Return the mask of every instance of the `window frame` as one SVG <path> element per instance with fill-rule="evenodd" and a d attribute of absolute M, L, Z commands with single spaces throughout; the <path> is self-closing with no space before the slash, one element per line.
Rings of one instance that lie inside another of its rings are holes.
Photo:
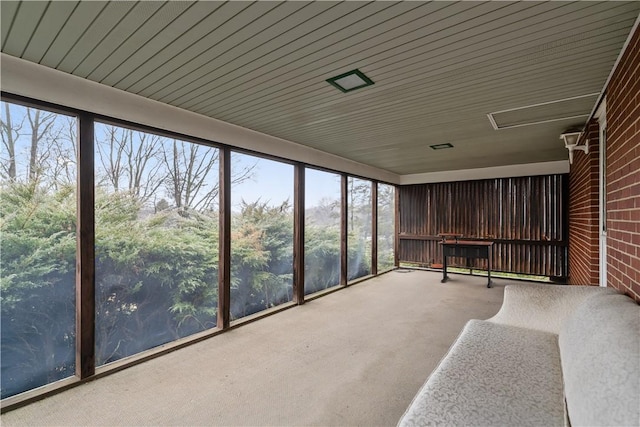
<path fill-rule="evenodd" d="M 76 375 L 4 399 L 0 402 L 2 411 L 12 409 L 80 384 L 86 380 L 100 377 L 137 364 L 222 333 L 232 326 L 229 320 L 230 266 L 230 196 L 230 155 L 231 151 L 288 164 L 294 165 L 294 300 L 290 303 L 267 310 L 259 316 L 246 320 L 254 320 L 343 288 L 375 276 L 372 274 L 347 282 L 347 194 L 349 177 L 369 181 L 372 186 L 372 198 L 378 182 L 396 187 L 396 198 L 398 185 L 367 177 L 280 157 L 168 130 L 116 118 L 88 111 L 1 91 L 0 99 L 4 102 L 45 110 L 64 115 L 78 117 L 78 142 L 77 237 L 76 248 L 78 267 L 76 271 L 76 327 L 78 332 L 76 338 Z M 219 304 L 217 326 L 99 367 L 95 367 L 95 224 L 94 205 L 95 197 L 94 176 L 95 122 L 112 125 L 220 149 L 219 234 Z M 341 283 L 328 292 L 305 296 L 303 285 L 301 294 L 296 278 L 303 284 L 304 280 L 304 171 L 307 167 L 341 176 Z M 373 198 L 372 201 L 372 232 L 376 219 Z M 397 233 L 397 208 L 395 220 Z M 377 254 L 372 253 L 372 263 Z"/>

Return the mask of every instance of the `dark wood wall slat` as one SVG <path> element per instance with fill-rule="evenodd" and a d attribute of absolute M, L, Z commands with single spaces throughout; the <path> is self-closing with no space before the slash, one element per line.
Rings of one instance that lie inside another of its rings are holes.
<path fill-rule="evenodd" d="M 438 243 L 438 234 L 446 232 L 463 234 L 467 238 L 494 241 L 493 254 L 494 270 L 513 273 L 553 277 L 567 277 L 566 258 L 567 240 L 564 208 L 567 196 L 566 184 L 568 179 L 567 175 L 547 175 L 541 176 L 507 178 L 448 183 L 426 184 L 398 187 L 399 202 L 398 255 L 400 262 L 410 262 L 428 266 L 442 263 L 442 256 Z M 477 261 L 473 268 L 486 268 L 486 261 Z M 466 260 L 454 260 L 461 265 L 466 265 Z"/>

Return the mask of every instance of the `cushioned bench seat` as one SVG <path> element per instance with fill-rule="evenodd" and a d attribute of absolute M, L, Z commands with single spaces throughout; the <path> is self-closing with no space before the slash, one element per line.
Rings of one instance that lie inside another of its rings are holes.
<path fill-rule="evenodd" d="M 610 289 L 583 286 L 529 285 L 509 285 L 505 289 L 502 309 L 491 320 L 470 320 L 447 354 L 419 391 L 400 421 L 399 426 L 528 426 L 640 426 L 640 306 L 631 299 Z"/>
<path fill-rule="evenodd" d="M 526 330 L 522 328 L 497 324 L 473 319 L 465 327 L 439 368 L 431 377 L 415 398 L 410 412 L 406 414 L 401 425 L 455 425 L 478 426 L 513 425 L 523 426 L 532 425 L 563 425 L 565 417 L 561 365 L 556 334 Z"/>

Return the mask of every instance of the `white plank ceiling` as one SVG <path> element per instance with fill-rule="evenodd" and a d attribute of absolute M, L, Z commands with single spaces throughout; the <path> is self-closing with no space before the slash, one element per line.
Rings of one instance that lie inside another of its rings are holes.
<path fill-rule="evenodd" d="M 567 159 L 567 153 L 558 137 L 564 129 L 585 121 L 639 13 L 640 2 L 328 2 L 203 2 L 1 1 L 1 52 L 136 94 L 401 174 L 497 166 Z M 357 68 L 374 81 L 375 85 L 347 93 L 338 91 L 324 80 Z M 520 125 L 494 130 L 486 114 L 504 111 L 501 120 Z M 450 142 L 455 148 L 435 151 L 428 146 Z M 576 97 L 576 102 L 561 101 Z"/>

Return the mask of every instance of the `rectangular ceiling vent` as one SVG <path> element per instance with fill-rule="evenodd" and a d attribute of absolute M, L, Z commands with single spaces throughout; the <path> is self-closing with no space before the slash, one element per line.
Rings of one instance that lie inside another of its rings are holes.
<path fill-rule="evenodd" d="M 597 99 L 599 93 L 593 93 L 584 95 L 514 108 L 494 112 L 487 114 L 492 126 L 496 130 L 506 129 L 539 124 L 565 120 L 587 119 Z"/>
<path fill-rule="evenodd" d="M 444 149 L 453 148 L 453 145 L 450 143 L 440 143 L 442 144 L 438 144 L 430 145 L 430 147 L 434 150 L 439 150 Z"/>

